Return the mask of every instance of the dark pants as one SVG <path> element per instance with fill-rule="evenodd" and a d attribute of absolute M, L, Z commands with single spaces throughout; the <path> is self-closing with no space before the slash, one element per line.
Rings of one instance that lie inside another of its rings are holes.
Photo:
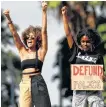
<path fill-rule="evenodd" d="M 45 82 L 42 76 L 40 75 L 35 76 L 31 77 L 31 88 L 32 102 L 32 107 L 34 107 L 35 104 L 35 107 L 51 107 L 50 99 L 49 96 L 47 87 Z"/>

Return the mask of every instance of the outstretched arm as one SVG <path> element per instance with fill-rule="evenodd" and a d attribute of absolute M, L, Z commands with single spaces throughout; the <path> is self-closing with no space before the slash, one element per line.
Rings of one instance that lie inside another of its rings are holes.
<path fill-rule="evenodd" d="M 42 4 L 42 49 L 44 54 L 46 54 L 48 47 L 47 34 L 47 3 L 43 1 Z"/>
<path fill-rule="evenodd" d="M 63 8 L 62 6 L 61 12 L 62 10 L 62 15 L 64 27 L 65 32 L 67 39 L 69 47 L 72 48 L 73 42 L 72 34 L 69 27 L 67 15 L 67 7 L 65 5 Z"/>
<path fill-rule="evenodd" d="M 9 28 L 12 34 L 16 45 L 19 51 L 23 48 L 21 47 L 24 47 L 23 43 L 22 43 L 20 38 L 18 34 L 12 21 L 9 14 L 9 10 L 6 10 L 3 12 L 6 17 Z"/>

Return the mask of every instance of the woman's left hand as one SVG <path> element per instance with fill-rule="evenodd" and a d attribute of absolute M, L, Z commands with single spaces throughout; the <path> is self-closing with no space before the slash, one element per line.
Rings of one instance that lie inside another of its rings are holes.
<path fill-rule="evenodd" d="M 106 75 L 104 75 L 103 78 L 103 82 L 106 82 Z"/>
<path fill-rule="evenodd" d="M 103 75 L 99 78 L 104 82 L 106 82 L 106 75 Z"/>
<path fill-rule="evenodd" d="M 47 10 L 47 2 L 43 1 L 42 2 L 42 10 L 45 11 Z"/>

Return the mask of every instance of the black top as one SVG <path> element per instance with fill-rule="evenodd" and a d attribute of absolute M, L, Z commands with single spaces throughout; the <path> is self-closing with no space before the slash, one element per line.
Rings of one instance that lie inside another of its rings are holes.
<path fill-rule="evenodd" d="M 72 49 L 71 47 L 70 52 L 71 56 L 69 60 L 70 64 L 99 64 L 103 65 L 103 68 L 105 72 L 104 62 L 103 58 L 100 54 L 93 51 L 94 52 L 89 51 L 85 51 L 81 50 L 74 42 Z"/>
<path fill-rule="evenodd" d="M 40 73 L 42 69 L 43 62 L 37 58 L 33 59 L 28 59 L 24 60 L 21 62 L 21 66 L 22 70 L 29 68 L 35 68 L 39 69 Z"/>

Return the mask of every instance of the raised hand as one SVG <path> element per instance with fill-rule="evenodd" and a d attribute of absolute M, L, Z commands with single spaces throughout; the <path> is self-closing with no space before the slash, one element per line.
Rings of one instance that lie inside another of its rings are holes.
<path fill-rule="evenodd" d="M 47 8 L 47 2 L 43 1 L 42 2 L 42 10 L 46 12 Z"/>
<path fill-rule="evenodd" d="M 10 16 L 10 14 L 8 13 L 10 13 L 8 9 L 6 10 L 2 13 L 6 16 L 8 24 L 11 24 L 12 22 Z"/>
<path fill-rule="evenodd" d="M 66 15 L 67 13 L 67 7 L 65 5 L 63 8 L 62 6 L 61 12 L 62 10 L 62 15 Z"/>
<path fill-rule="evenodd" d="M 6 17 L 9 16 L 9 12 L 10 13 L 8 9 L 3 12 L 3 13 Z"/>

